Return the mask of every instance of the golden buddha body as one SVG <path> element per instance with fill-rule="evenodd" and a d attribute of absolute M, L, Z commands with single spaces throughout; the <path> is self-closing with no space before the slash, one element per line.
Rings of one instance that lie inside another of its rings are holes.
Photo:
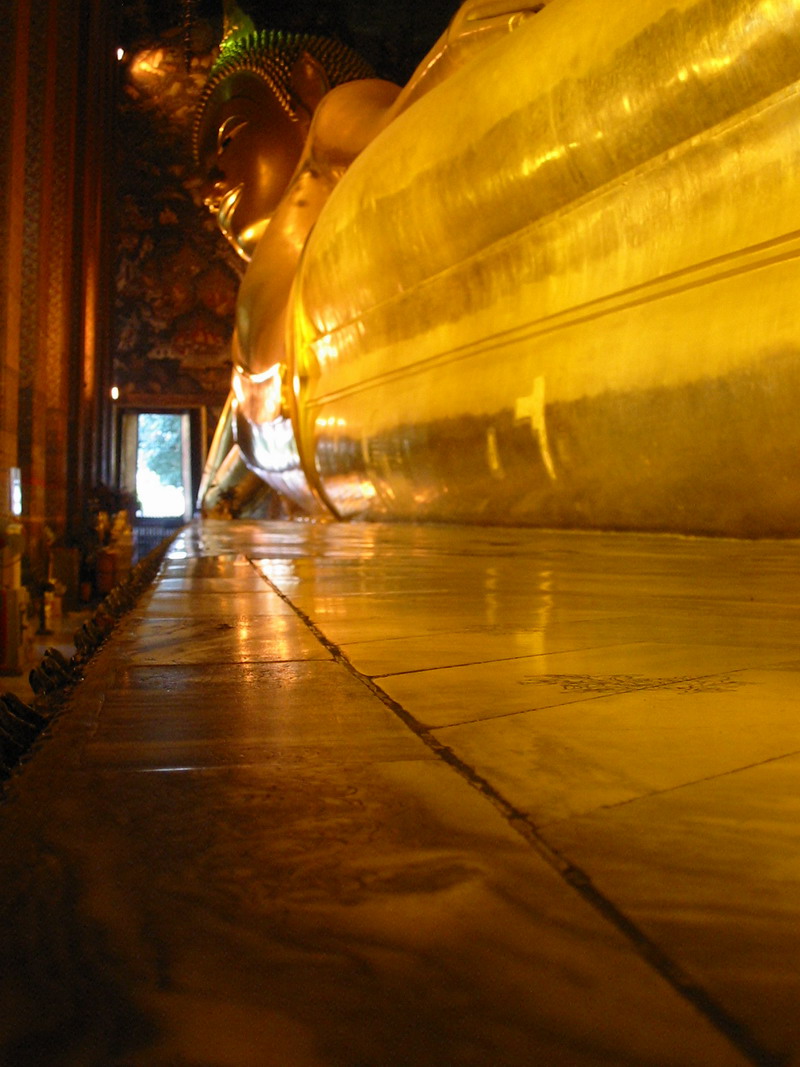
<path fill-rule="evenodd" d="M 793 308 L 798 276 L 800 113 L 796 58 L 800 37 L 800 2 L 783 0 L 644 0 L 598 12 L 592 0 L 556 0 L 521 10 L 499 3 L 467 3 L 406 90 L 370 79 L 322 92 L 306 126 L 298 119 L 286 140 L 298 160 L 281 197 L 255 217 L 269 219 L 259 233 L 239 298 L 235 347 L 235 435 L 249 467 L 310 511 L 327 509 L 337 516 L 683 531 L 744 536 L 800 534 L 797 410 L 800 388 Z M 230 116 L 204 116 L 210 131 Z"/>

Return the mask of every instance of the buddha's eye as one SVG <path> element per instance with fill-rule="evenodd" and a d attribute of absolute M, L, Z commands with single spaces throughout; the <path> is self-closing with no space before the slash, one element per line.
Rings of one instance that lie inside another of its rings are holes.
<path fill-rule="evenodd" d="M 218 154 L 225 150 L 230 144 L 235 137 L 247 124 L 247 120 L 241 118 L 238 116 L 234 115 L 226 118 L 219 128 L 217 139 L 217 150 Z"/>

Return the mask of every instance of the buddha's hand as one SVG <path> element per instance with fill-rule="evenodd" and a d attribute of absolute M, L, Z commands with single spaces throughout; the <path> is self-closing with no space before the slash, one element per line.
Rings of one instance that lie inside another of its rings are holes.
<path fill-rule="evenodd" d="M 512 0 L 467 0 L 461 6 L 449 25 L 446 36 L 448 46 L 453 47 L 482 48 L 496 37 L 500 37 L 514 30 L 524 21 L 541 11 L 546 5 L 547 0 L 525 4 L 521 4 Z"/>

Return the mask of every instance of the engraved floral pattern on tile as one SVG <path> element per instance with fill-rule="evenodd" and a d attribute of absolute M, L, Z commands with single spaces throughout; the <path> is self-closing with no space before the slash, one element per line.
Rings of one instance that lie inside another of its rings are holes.
<path fill-rule="evenodd" d="M 613 695 L 641 690 L 658 688 L 681 693 L 714 693 L 731 692 L 747 684 L 729 676 L 702 677 L 698 678 L 684 677 L 655 678 L 651 677 L 621 674 L 604 676 L 571 674 L 529 675 L 518 680 L 519 685 L 534 685 L 541 684 L 559 686 L 563 692 L 580 692 Z"/>

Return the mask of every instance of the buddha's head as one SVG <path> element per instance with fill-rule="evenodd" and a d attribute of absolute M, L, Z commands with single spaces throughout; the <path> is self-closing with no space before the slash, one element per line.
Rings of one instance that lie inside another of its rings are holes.
<path fill-rule="evenodd" d="M 369 66 L 350 49 L 336 41 L 304 34 L 285 34 L 275 31 L 253 31 L 224 40 L 219 57 L 211 71 L 196 111 L 193 137 L 195 156 L 205 175 L 204 201 L 215 215 L 224 234 L 243 258 L 248 260 L 283 195 L 300 158 L 315 109 L 326 93 L 339 83 L 372 76 Z"/>

